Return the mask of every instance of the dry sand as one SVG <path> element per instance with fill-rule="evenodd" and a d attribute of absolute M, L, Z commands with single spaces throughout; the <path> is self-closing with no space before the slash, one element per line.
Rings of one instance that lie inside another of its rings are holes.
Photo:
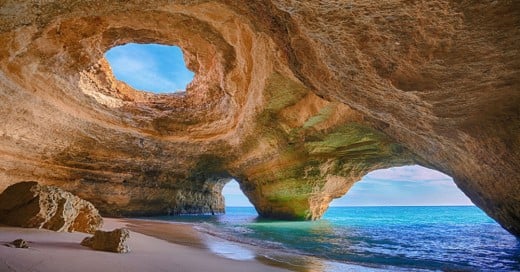
<path fill-rule="evenodd" d="M 200 236 L 190 225 L 174 224 L 133 220 L 113 219 L 106 218 L 103 230 L 110 230 L 121 227 L 127 227 L 131 230 L 129 244 L 132 252 L 123 254 L 95 251 L 80 245 L 81 239 L 91 235 L 83 233 L 77 233 L 56 232 L 45 230 L 0 226 L 0 271 L 50 271 L 54 272 L 65 271 L 119 271 L 123 272 L 140 271 L 224 271 L 228 272 L 259 271 L 288 271 L 283 269 L 267 265 L 255 260 L 234 260 L 215 255 L 206 249 Z M 19 238 L 27 240 L 30 244 L 30 249 L 10 248 L 2 245 Z"/>

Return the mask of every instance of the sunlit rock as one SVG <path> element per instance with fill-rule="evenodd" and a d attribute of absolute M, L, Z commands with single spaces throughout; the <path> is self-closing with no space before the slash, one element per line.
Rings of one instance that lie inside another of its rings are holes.
<path fill-rule="evenodd" d="M 366 1 L 362 2 L 306 1 L 147 1 L 128 1 L 116 4 L 99 1 L 62 1 L 58 4 L 8 0 L 0 8 L 0 154 L 0 186 L 4 188 L 21 180 L 33 179 L 62 187 L 92 202 L 106 215 L 125 215 L 223 212 L 221 189 L 230 178 L 237 178 L 244 192 L 262 215 L 279 218 L 318 219 L 331 200 L 347 192 L 354 182 L 371 170 L 409 164 L 420 164 L 449 174 L 473 202 L 513 233 L 520 234 L 519 176 L 520 162 L 520 58 L 519 9 L 515 1 Z M 196 75 L 184 94 L 158 95 L 136 91 L 114 78 L 103 55 L 109 48 L 129 42 L 177 45 L 183 49 L 187 65 Z"/>
<path fill-rule="evenodd" d="M 95 250 L 112 252 L 119 253 L 129 253 L 130 249 L 126 241 L 129 239 L 129 231 L 123 228 L 121 229 L 116 229 L 112 231 L 105 231 L 97 230 L 94 234 L 94 236 L 84 238 L 81 245 L 91 248 Z"/>
<path fill-rule="evenodd" d="M 97 210 L 91 203 L 58 188 L 53 186 L 44 186 L 40 185 L 36 182 L 22 182 L 10 186 L 0 194 L 0 223 L 15 226 L 30 228 L 42 228 L 57 231 L 66 231 L 70 232 L 77 231 L 81 232 L 92 233 L 101 226 L 103 221 Z"/>

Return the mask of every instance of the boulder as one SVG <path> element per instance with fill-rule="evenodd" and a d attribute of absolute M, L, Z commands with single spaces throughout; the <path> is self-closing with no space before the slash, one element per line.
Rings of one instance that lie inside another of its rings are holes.
<path fill-rule="evenodd" d="M 104 215 L 123 216 L 224 212 L 223 186 L 231 177 L 238 180 L 244 193 L 263 217 L 287 219 L 319 219 L 332 200 L 347 193 L 354 183 L 370 172 L 382 168 L 418 164 L 440 171 L 452 177 L 457 186 L 479 207 L 508 230 L 520 237 L 520 1 L 423 0 L 419 1 L 165 1 L 89 1 L 67 0 L 54 1 L 1 0 L 0 8 L 0 190 L 22 177 L 48 184 L 60 181 L 60 186 L 91 201 Z M 157 43 L 182 47 L 186 66 L 197 75 L 183 92 L 165 95 L 141 91 L 117 79 L 105 57 L 107 50 L 128 43 Z"/>
<path fill-rule="evenodd" d="M 98 211 L 91 203 L 76 196 L 57 187 L 40 185 L 36 182 L 30 181 L 28 182 L 22 182 L 9 186 L 0 196 L 0 222 L 8 225 L 31 228 L 42 228 L 57 231 L 66 231 L 70 232 L 75 231 L 92 233 L 102 225 L 102 219 Z"/>
<path fill-rule="evenodd" d="M 127 244 L 127 241 L 129 237 L 129 230 L 122 228 L 111 231 L 105 231 L 97 230 L 94 235 L 95 236 L 87 237 L 81 242 L 81 245 L 91 248 L 95 250 L 112 252 L 121 253 L 126 253 L 130 251 L 130 250 Z"/>

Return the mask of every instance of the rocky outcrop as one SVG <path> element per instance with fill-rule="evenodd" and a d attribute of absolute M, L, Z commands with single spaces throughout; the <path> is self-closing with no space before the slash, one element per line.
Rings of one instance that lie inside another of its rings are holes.
<path fill-rule="evenodd" d="M 116 229 L 112 231 L 105 231 L 97 230 L 93 237 L 86 237 L 81 243 L 81 245 L 91 248 L 95 250 L 106 251 L 118 253 L 126 253 L 130 251 L 130 250 L 127 244 L 127 240 L 129 237 L 129 231 L 126 229 Z"/>
<path fill-rule="evenodd" d="M 512 233 L 520 234 L 520 117 L 520 22 L 520 7 L 516 1 L 333 1 L 147 1 L 128 1 L 116 4 L 104 1 L 50 1 L 34 4 L 27 1 L 5 0 L 0 7 L 0 153 L 0 186 L 5 187 L 20 180 L 34 179 L 69 190 L 93 203 L 106 215 L 223 212 L 221 189 L 230 178 L 238 179 L 242 189 L 262 215 L 283 218 L 312 219 L 320 217 L 332 199 L 343 195 L 361 176 L 375 169 L 408 164 L 419 164 L 439 170 L 453 177 L 457 185 L 480 207 Z M 197 74 L 184 94 L 156 95 L 135 90 L 114 78 L 102 55 L 108 48 L 129 42 L 170 44 L 182 47 L 188 67 Z"/>
<path fill-rule="evenodd" d="M 30 228 L 42 228 L 57 231 L 66 231 L 70 232 L 77 231 L 81 232 L 92 233 L 102 225 L 102 219 L 97 210 L 92 204 L 70 193 L 53 186 L 44 186 L 40 185 L 36 182 L 22 182 L 9 186 L 0 196 L 0 223 L 15 226 Z"/>

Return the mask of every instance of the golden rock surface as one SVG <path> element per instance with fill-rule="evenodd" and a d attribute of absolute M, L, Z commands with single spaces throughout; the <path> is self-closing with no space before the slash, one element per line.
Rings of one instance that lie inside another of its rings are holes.
<path fill-rule="evenodd" d="M 11 185 L 0 194 L 0 223 L 15 226 L 30 228 L 42 228 L 56 231 L 60 231 L 93 233 L 102 226 L 103 220 L 99 214 L 98 210 L 89 202 L 61 189 L 54 186 L 50 186 L 40 185 L 36 182 L 22 182 Z"/>
<path fill-rule="evenodd" d="M 220 192 L 229 178 L 235 178 L 261 215 L 279 218 L 313 219 L 321 217 L 331 200 L 345 194 L 353 184 L 369 171 L 399 165 L 419 164 L 447 173 L 470 199 L 512 233 L 520 234 L 520 4 L 516 1 L 385 0 L 381 1 L 123 1 L 39 1 L 2 0 L 0 6 L 0 181 L 0 190 L 21 180 L 36 180 L 64 188 L 92 202 L 106 215 L 125 215 L 222 212 L 225 204 Z M 184 49 L 187 66 L 197 74 L 184 94 L 158 95 L 137 91 L 114 78 L 103 55 L 109 48 L 130 42 L 177 45 Z"/>

